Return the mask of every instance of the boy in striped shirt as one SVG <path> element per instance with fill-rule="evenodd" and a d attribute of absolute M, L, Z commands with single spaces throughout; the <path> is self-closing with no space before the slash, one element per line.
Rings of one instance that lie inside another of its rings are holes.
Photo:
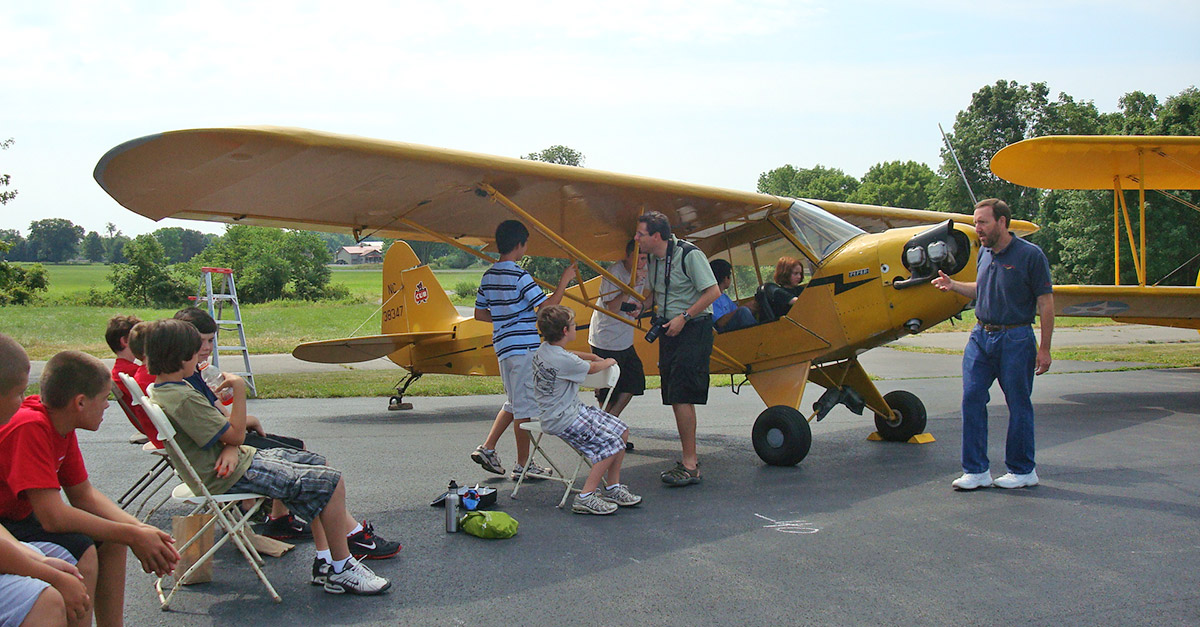
<path fill-rule="evenodd" d="M 496 445 L 503 432 L 515 421 L 519 424 L 536 416 L 538 410 L 533 391 L 532 360 L 540 344 L 537 328 L 537 309 L 560 303 L 568 283 L 577 276 L 574 264 L 565 269 L 553 294 L 548 298 L 530 275 L 516 263 L 527 253 L 529 230 L 518 220 L 506 220 L 496 227 L 495 238 L 501 257 L 483 276 L 476 298 L 474 316 L 476 320 L 493 323 L 493 343 L 507 400 L 497 415 L 485 442 L 472 452 L 471 459 L 490 472 L 503 475 L 505 471 L 495 450 Z M 517 463 L 511 476 L 516 481 L 527 462 L 531 464 L 527 476 L 547 476 L 549 472 L 531 463 L 529 459 L 530 437 L 523 429 L 513 428 L 517 453 Z"/>

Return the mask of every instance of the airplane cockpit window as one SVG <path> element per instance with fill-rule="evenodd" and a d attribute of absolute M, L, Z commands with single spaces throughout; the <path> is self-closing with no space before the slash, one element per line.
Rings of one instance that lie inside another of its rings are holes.
<path fill-rule="evenodd" d="M 795 200 L 788 211 L 792 231 L 798 240 L 822 260 L 842 246 L 847 241 L 866 232 L 861 229 L 812 204 L 801 200 Z"/>

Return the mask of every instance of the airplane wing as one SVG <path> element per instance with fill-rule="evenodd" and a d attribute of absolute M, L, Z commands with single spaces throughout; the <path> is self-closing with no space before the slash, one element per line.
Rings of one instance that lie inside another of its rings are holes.
<path fill-rule="evenodd" d="M 453 332 L 415 332 L 355 337 L 304 343 L 299 345 L 293 350 L 292 355 L 301 360 L 317 363 L 357 363 L 384 357 L 407 346 L 431 339 L 447 339 L 453 337 Z"/>
<path fill-rule="evenodd" d="M 1113 190 L 1117 180 L 1123 189 L 1138 189 L 1141 181 L 1146 189 L 1175 190 L 1200 189 L 1200 137 L 1178 136 L 1045 136 L 1025 140 L 1006 146 L 992 158 L 991 169 L 997 176 L 1022 186 L 1053 189 Z"/>
<path fill-rule="evenodd" d="M 1200 329 L 1200 287 L 1166 286 L 1149 287 L 1123 286 L 1062 285 L 1053 287 L 1056 315 L 1111 318 L 1117 321 L 1187 328 Z"/>
<path fill-rule="evenodd" d="M 780 197 L 532 161 L 290 128 L 258 127 L 174 131 L 135 139 L 112 149 L 98 162 L 93 175 L 102 188 L 126 208 L 157 221 L 165 217 L 354 233 L 360 239 L 369 235 L 422 240 L 432 239 L 422 227 L 469 245 L 489 245 L 499 222 L 516 216 L 489 198 L 491 188 L 593 259 L 619 259 L 643 209 L 666 213 L 677 233 L 683 236 L 761 213 L 785 212 L 793 200 Z M 934 224 L 949 218 L 970 222 L 967 216 L 828 202 L 822 206 L 867 230 L 881 230 L 890 224 Z M 530 240 L 530 254 L 563 257 L 562 250 L 535 230 Z"/>

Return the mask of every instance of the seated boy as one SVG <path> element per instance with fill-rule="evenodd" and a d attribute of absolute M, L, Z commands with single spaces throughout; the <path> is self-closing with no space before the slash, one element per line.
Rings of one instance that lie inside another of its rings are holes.
<path fill-rule="evenodd" d="M 125 513 L 90 484 L 77 441 L 75 429 L 97 430 L 102 422 L 111 388 L 109 373 L 100 360 L 80 352 L 64 351 L 51 358 L 45 366 L 40 380 L 41 396 L 28 396 L 10 421 L 0 429 L 0 522 L 16 539 L 26 542 L 49 542 L 69 550 L 83 576 L 88 595 L 93 599 L 97 625 L 121 625 L 123 620 L 126 548 L 132 549 L 145 571 L 161 575 L 171 573 L 180 558 L 169 535 Z M 90 625 L 91 616 L 89 612 L 81 621 Z"/>
<path fill-rule="evenodd" d="M 326 592 L 371 595 L 383 593 L 391 584 L 351 556 L 346 536 L 352 525 L 346 510 L 344 481 L 340 472 L 325 465 L 325 459 L 316 453 L 288 448 L 260 450 L 244 445 L 246 434 L 246 382 L 237 375 L 227 374 L 219 389 L 231 388 L 234 393 L 229 418 L 184 380 L 194 373 L 200 358 L 201 338 L 195 327 L 181 320 L 172 319 L 149 322 L 141 333 L 150 372 L 157 377 L 149 395 L 162 409 L 178 432 L 175 440 L 208 489 L 214 493 L 250 492 L 281 500 L 290 510 L 311 521 L 316 551 L 311 580 L 314 585 L 323 585 Z"/>
<path fill-rule="evenodd" d="M 123 403 L 122 408 L 136 428 L 152 442 L 155 447 L 161 449 L 163 444 L 158 439 L 156 430 L 142 408 L 131 403 L 131 395 L 119 377 L 122 373 L 136 379 L 140 366 L 134 361 L 140 359 L 132 349 L 130 342 L 130 333 L 134 326 L 142 322 L 138 317 L 130 315 L 114 315 L 108 322 L 105 333 L 105 341 L 116 356 L 116 358 L 111 374 L 115 392 Z"/>
<path fill-rule="evenodd" d="M 713 316 L 715 329 L 719 332 L 728 332 L 756 325 L 757 321 L 753 313 L 749 308 L 738 305 L 724 293 L 730 286 L 732 282 L 732 265 L 724 259 L 715 259 L 710 262 L 710 266 L 717 281 L 721 294 L 713 304 Z"/>
<path fill-rule="evenodd" d="M 580 494 L 573 500 L 572 511 L 576 513 L 605 515 L 615 512 L 619 506 L 635 506 L 643 499 L 633 494 L 620 481 L 620 472 L 629 434 L 628 428 L 621 420 L 594 407 L 583 405 L 578 398 L 578 388 L 587 375 L 606 369 L 617 363 L 611 358 L 602 359 L 593 354 L 567 350 L 563 347 L 576 339 L 575 313 L 567 307 L 553 304 L 538 311 L 537 326 L 545 341 L 538 347 L 533 360 L 534 396 L 541 414 L 541 426 L 544 432 L 558 436 L 574 449 L 587 457 L 592 467 Z M 607 483 L 602 491 L 598 490 L 601 480 L 607 476 Z"/>
<path fill-rule="evenodd" d="M 229 413 L 199 372 L 199 366 L 206 364 L 211 356 L 218 327 L 214 319 L 203 309 L 188 307 L 177 312 L 173 318 L 190 323 L 199 333 L 201 340 L 197 372 L 184 380 L 207 398 L 210 403 L 228 417 Z M 360 559 L 385 559 L 395 556 L 401 549 L 400 543 L 387 540 L 375 535 L 373 525 L 366 521 L 359 522 L 351 516 L 348 540 L 352 555 Z M 304 539 L 312 537 L 310 525 L 295 516 L 278 500 L 273 500 L 268 518 L 258 531 L 263 535 L 281 540 Z M 247 414 L 245 439 L 243 443 L 258 450 L 280 448 L 305 449 L 305 443 L 297 438 L 267 432 L 257 417 Z"/>
<path fill-rule="evenodd" d="M 51 550 L 70 560 L 74 560 L 63 548 L 47 543 L 35 544 L 18 542 L 4 527 L 0 525 L 0 625 L 55 625 L 82 624 L 85 617 L 90 617 L 91 601 L 82 576 L 73 562 L 44 555 Z M 0 426 L 6 424 L 22 403 L 27 385 L 30 363 L 23 349 L 11 338 L 0 333 Z"/>

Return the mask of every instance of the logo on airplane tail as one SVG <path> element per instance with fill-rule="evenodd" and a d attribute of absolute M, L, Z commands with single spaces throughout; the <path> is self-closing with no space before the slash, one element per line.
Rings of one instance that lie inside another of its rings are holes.
<path fill-rule="evenodd" d="M 428 289 L 424 286 L 423 282 L 418 282 L 414 291 L 414 300 L 416 304 L 423 304 L 428 301 L 429 293 Z"/>

